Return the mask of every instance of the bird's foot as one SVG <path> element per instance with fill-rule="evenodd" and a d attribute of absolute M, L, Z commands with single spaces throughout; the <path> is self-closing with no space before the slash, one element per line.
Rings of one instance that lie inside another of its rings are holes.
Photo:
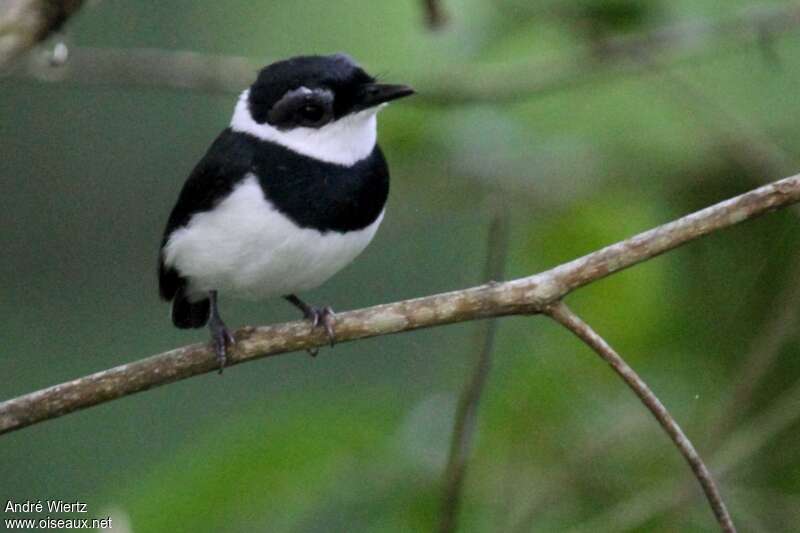
<path fill-rule="evenodd" d="M 217 317 L 212 317 L 209 322 L 209 326 L 213 346 L 219 366 L 219 374 L 223 374 L 222 373 L 227 361 L 227 355 L 228 347 L 235 344 L 235 340 L 233 336 L 227 328 L 223 321 Z"/>
<path fill-rule="evenodd" d="M 302 311 L 305 318 L 311 321 L 312 329 L 322 325 L 326 331 L 331 347 L 333 347 L 336 341 L 335 334 L 335 314 L 331 307 L 318 307 L 306 304 L 295 295 L 291 294 L 284 297 L 284 298 Z M 316 356 L 318 352 L 318 348 L 311 348 L 306 350 L 312 357 Z"/>
<path fill-rule="evenodd" d="M 324 327 L 331 347 L 335 345 L 336 338 L 335 335 L 335 314 L 330 306 L 322 307 L 308 306 L 307 310 L 303 310 L 306 319 L 310 320 L 313 328 L 320 326 Z M 319 350 L 313 349 L 308 351 L 310 355 L 315 356 Z"/>

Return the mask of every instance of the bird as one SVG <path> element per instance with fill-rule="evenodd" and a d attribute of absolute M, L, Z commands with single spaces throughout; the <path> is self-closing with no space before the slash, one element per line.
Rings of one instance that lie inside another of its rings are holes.
<path fill-rule="evenodd" d="M 220 314 L 218 294 L 256 301 L 281 297 L 299 309 L 314 328 L 323 327 L 332 346 L 335 341 L 335 315 L 331 307 L 309 305 L 296 294 L 318 287 L 351 262 L 369 245 L 382 221 L 389 190 L 389 169 L 377 140 L 377 113 L 391 102 L 415 93 L 409 85 L 384 83 L 367 73 L 351 56 L 341 53 L 330 55 L 305 55 L 274 62 L 261 69 L 252 85 L 240 94 L 229 125 L 218 135 L 188 177 L 167 220 L 159 252 L 158 273 L 160 298 L 171 303 L 171 320 L 177 328 L 186 329 L 208 327 L 220 374 L 226 365 L 228 353 L 235 340 Z"/>

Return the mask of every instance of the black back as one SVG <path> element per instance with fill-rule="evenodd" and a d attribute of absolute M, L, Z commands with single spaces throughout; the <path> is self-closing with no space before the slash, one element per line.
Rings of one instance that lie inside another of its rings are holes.
<path fill-rule="evenodd" d="M 194 214 L 211 210 L 221 201 L 251 172 L 257 177 L 266 197 L 274 207 L 302 228 L 316 229 L 321 232 L 345 232 L 363 229 L 375 221 L 385 206 L 389 188 L 388 168 L 378 144 L 368 157 L 349 167 L 328 163 L 298 154 L 282 146 L 228 128 L 220 134 L 188 178 L 170 215 L 162 240 L 162 250 L 172 232 L 188 224 Z M 159 282 L 161 298 L 171 301 L 185 286 L 185 282 L 174 269 L 166 267 L 160 253 L 159 266 Z"/>

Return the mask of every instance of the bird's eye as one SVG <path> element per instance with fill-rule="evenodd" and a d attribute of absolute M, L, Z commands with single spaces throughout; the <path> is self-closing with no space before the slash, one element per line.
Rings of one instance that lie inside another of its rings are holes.
<path fill-rule="evenodd" d="M 323 118 L 325 114 L 325 110 L 321 106 L 313 104 L 305 104 L 301 109 L 301 113 L 306 122 L 314 123 L 319 122 Z"/>
<path fill-rule="evenodd" d="M 316 129 L 320 128 L 334 119 L 334 97 L 332 91 L 325 89 L 317 88 L 312 90 L 305 87 L 300 87 L 286 93 L 281 99 L 274 103 L 269 112 L 268 122 L 280 129 L 290 129 L 298 127 L 312 128 Z"/>

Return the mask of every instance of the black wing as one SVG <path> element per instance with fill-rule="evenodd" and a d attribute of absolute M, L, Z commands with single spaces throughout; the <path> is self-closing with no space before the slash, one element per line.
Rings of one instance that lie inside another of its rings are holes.
<path fill-rule="evenodd" d="M 159 254 L 159 291 L 162 298 L 167 301 L 175 299 L 185 286 L 185 281 L 175 269 L 165 265 L 163 259 L 163 249 L 171 234 L 188 223 L 194 214 L 210 210 L 230 193 L 234 186 L 252 169 L 253 151 L 253 142 L 248 135 L 226 129 L 220 134 L 190 175 L 185 184 L 171 213 L 164 231 Z"/>

